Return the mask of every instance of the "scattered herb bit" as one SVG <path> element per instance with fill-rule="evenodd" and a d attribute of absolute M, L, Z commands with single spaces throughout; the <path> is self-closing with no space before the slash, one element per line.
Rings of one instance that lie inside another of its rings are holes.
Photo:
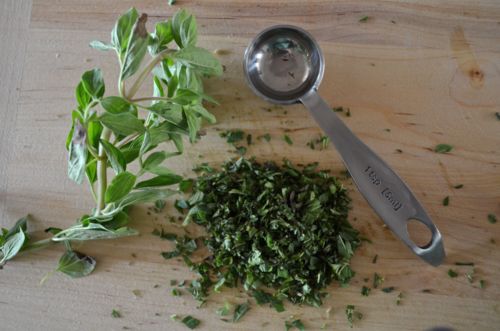
<path fill-rule="evenodd" d="M 319 138 L 310 140 L 306 145 L 310 148 L 314 150 L 316 149 L 316 146 L 318 146 L 318 150 L 323 150 L 327 148 L 330 140 L 329 139 L 327 136 L 322 135 L 321 134 Z"/>
<path fill-rule="evenodd" d="M 302 323 L 300 319 L 295 319 L 297 320 L 291 321 L 293 322 L 285 321 L 285 330 L 287 331 L 293 328 L 295 328 L 300 331 L 305 331 L 305 327 L 303 323 Z"/>
<path fill-rule="evenodd" d="M 456 264 L 454 265 L 461 266 L 474 266 L 474 263 L 472 262 L 463 262 L 459 261 L 454 263 Z"/>
<path fill-rule="evenodd" d="M 158 288 L 161 286 L 158 284 L 156 284 L 152 287 L 154 288 Z"/>
<path fill-rule="evenodd" d="M 132 292 L 136 298 L 142 297 L 142 293 L 139 289 L 135 289 L 133 290 L 132 291 Z"/>
<path fill-rule="evenodd" d="M 249 304 L 248 303 L 245 303 L 237 305 L 234 311 L 233 319 L 232 320 L 233 322 L 237 322 L 247 313 L 250 308 Z"/>
<path fill-rule="evenodd" d="M 365 282 L 365 283 L 369 281 L 369 278 L 367 277 L 362 280 Z"/>
<path fill-rule="evenodd" d="M 403 297 L 403 293 L 401 292 L 400 292 L 397 297 L 396 302 L 397 305 L 400 305 L 402 301 Z"/>
<path fill-rule="evenodd" d="M 392 24 L 396 24 L 396 21 L 392 20 L 391 21 Z"/>
<path fill-rule="evenodd" d="M 117 310 L 113 309 L 111 313 L 111 316 L 115 318 L 120 318 L 122 317 L 121 313 Z"/>
<path fill-rule="evenodd" d="M 259 135 L 258 139 L 263 139 L 267 141 L 268 143 L 271 139 L 271 135 L 268 133 L 265 134 L 260 136 Z"/>
<path fill-rule="evenodd" d="M 174 240 L 176 244 L 176 247 L 174 251 L 166 252 L 162 252 L 161 255 L 166 259 L 170 259 L 178 256 L 182 256 L 185 257 L 189 256 L 197 249 L 197 245 L 195 240 L 190 238 L 186 236 L 182 236 L 182 237 L 177 236 Z"/>
<path fill-rule="evenodd" d="M 437 153 L 449 153 L 453 148 L 453 146 L 446 144 L 439 144 L 435 146 L 434 151 Z"/>
<path fill-rule="evenodd" d="M 488 219 L 489 223 L 494 224 L 497 222 L 497 219 L 495 215 L 493 214 L 488 214 Z"/>
<path fill-rule="evenodd" d="M 201 321 L 189 315 L 182 319 L 182 323 L 186 325 L 189 329 L 193 329 L 197 328 Z"/>
<path fill-rule="evenodd" d="M 173 6 L 176 2 L 176 0 L 168 0 L 168 4 L 169 6 Z"/>
<path fill-rule="evenodd" d="M 270 294 L 264 291 L 258 290 L 254 290 L 253 289 L 252 294 L 258 304 L 261 305 L 269 303 L 275 308 L 277 312 L 282 312 L 285 310 L 283 304 L 282 300 L 281 300 Z"/>
<path fill-rule="evenodd" d="M 497 120 L 500 120 L 500 112 L 495 112 L 495 117 L 496 115 Z"/>
<path fill-rule="evenodd" d="M 173 241 L 174 241 L 177 239 L 177 235 L 176 234 L 164 232 L 164 230 L 163 229 L 159 230 L 155 228 L 152 232 L 152 234 L 166 240 Z"/>
<path fill-rule="evenodd" d="M 160 200 L 156 200 L 154 206 L 155 204 L 155 211 L 156 213 L 160 213 L 164 209 L 166 205 L 166 201 L 164 200 L 158 199 Z"/>
<path fill-rule="evenodd" d="M 170 314 L 170 319 L 173 321 L 177 321 L 181 318 L 176 314 L 172 314 L 171 316 Z"/>
<path fill-rule="evenodd" d="M 182 293 L 179 289 L 175 288 L 174 287 L 171 291 L 171 294 L 174 296 L 181 296 L 182 294 Z"/>
<path fill-rule="evenodd" d="M 365 16 L 361 18 L 360 17 L 359 22 L 364 23 L 366 23 L 370 18 L 369 16 Z"/>
<path fill-rule="evenodd" d="M 291 138 L 290 138 L 286 133 L 283 137 L 285 141 L 288 145 L 293 145 L 293 142 Z"/>
<path fill-rule="evenodd" d="M 490 238 L 490 242 L 491 244 L 495 244 L 496 242 L 494 238 Z"/>
<path fill-rule="evenodd" d="M 373 287 L 376 288 L 384 282 L 384 277 L 380 276 L 378 273 L 374 273 L 373 282 Z"/>
<path fill-rule="evenodd" d="M 449 204 L 449 200 L 450 200 L 449 196 L 446 196 L 443 200 L 442 202 L 443 206 L 448 206 Z"/>
<path fill-rule="evenodd" d="M 452 269 L 449 269 L 448 272 L 448 276 L 451 278 L 456 278 L 458 275 L 458 273 Z"/>
<path fill-rule="evenodd" d="M 363 286 L 361 290 L 361 294 L 364 296 L 368 296 L 371 290 L 371 289 L 365 286 Z"/>
<path fill-rule="evenodd" d="M 252 144 L 252 136 L 251 134 L 247 134 L 246 138 L 247 144 L 248 146 Z"/>
<path fill-rule="evenodd" d="M 184 193 L 188 192 L 192 188 L 194 181 L 191 179 L 184 179 L 186 180 L 182 180 L 179 184 L 179 190 Z"/>
<path fill-rule="evenodd" d="M 372 262 L 374 264 L 376 264 L 378 259 L 378 254 L 377 254 L 373 257 Z"/>
<path fill-rule="evenodd" d="M 320 328 L 322 330 L 326 329 L 328 326 L 328 322 L 327 324 L 326 322 L 322 324 Z"/>
<path fill-rule="evenodd" d="M 232 144 L 240 141 L 243 140 L 245 135 L 243 131 L 241 130 L 233 130 L 231 131 L 227 131 L 220 133 L 220 137 L 225 138 L 226 138 L 227 143 Z"/>
<path fill-rule="evenodd" d="M 214 168 L 213 168 L 207 164 L 209 163 L 203 163 L 198 165 L 194 168 L 192 170 L 197 173 L 211 173 L 215 172 Z"/>
<path fill-rule="evenodd" d="M 459 189 L 463 188 L 464 185 L 463 184 L 459 184 L 452 187 L 456 188 L 454 189 Z"/>
<path fill-rule="evenodd" d="M 395 149 L 396 153 L 401 154 L 403 153 L 402 149 L 396 149 L 396 151 Z"/>
<path fill-rule="evenodd" d="M 482 289 L 486 288 L 485 287 L 485 281 L 484 280 L 480 280 L 479 283 L 479 287 Z"/>
<path fill-rule="evenodd" d="M 342 107 L 334 107 L 333 110 L 335 112 L 343 112 L 344 110 L 344 108 Z"/>
<path fill-rule="evenodd" d="M 206 281 L 198 284 L 198 293 L 207 292 L 211 285 L 234 287 L 238 282 L 242 283 L 245 290 L 250 291 L 258 284 L 264 287 L 273 288 L 283 297 L 294 303 L 305 303 L 315 306 L 322 305 L 323 289 L 334 280 L 346 285 L 354 274 L 349 262 L 360 242 L 359 234 L 348 222 L 349 199 L 346 190 L 338 180 L 330 176 L 327 172 L 315 171 L 315 165 L 306 166 L 301 170 L 294 167 L 287 161 L 282 168 L 273 163 L 258 164 L 255 160 L 241 159 L 224 164 L 222 170 L 197 178 L 193 191 L 193 196 L 199 196 L 196 202 L 191 204 L 186 220 L 191 220 L 205 228 L 207 233 L 205 243 L 212 255 L 210 259 L 199 263 L 187 262 L 189 266 L 198 272 Z M 278 302 L 270 301 L 277 311 L 282 309 Z M 231 269 L 226 269 L 227 261 L 231 261 Z"/>
<path fill-rule="evenodd" d="M 347 108 L 346 113 L 345 112 L 346 117 L 351 117 L 351 113 L 350 108 Z"/>
<path fill-rule="evenodd" d="M 238 146 L 237 148 L 236 146 L 236 151 L 239 155 L 243 155 L 246 154 L 247 150 L 247 148 L 243 146 Z"/>
<path fill-rule="evenodd" d="M 384 131 L 389 132 L 391 132 L 391 129 L 387 128 L 385 129 L 384 130 Z"/>
<path fill-rule="evenodd" d="M 54 227 L 49 227 L 45 229 L 44 230 L 45 233 L 50 233 L 54 235 L 55 235 L 62 231 L 62 229 Z"/>
<path fill-rule="evenodd" d="M 471 268 L 473 269 L 469 272 L 465 274 L 465 276 L 467 280 L 470 284 L 472 284 L 474 280 L 475 268 Z"/>
<path fill-rule="evenodd" d="M 430 289 L 422 289 L 422 291 L 420 292 L 425 293 L 432 293 L 432 290 Z"/>
<path fill-rule="evenodd" d="M 178 280 L 173 279 L 171 280 L 170 281 L 170 285 L 172 286 L 176 286 L 178 282 L 176 281 Z"/>
<path fill-rule="evenodd" d="M 395 287 L 384 287 L 386 288 L 382 288 L 382 291 L 386 293 L 390 293 L 394 291 L 395 289 Z"/>
<path fill-rule="evenodd" d="M 362 319 L 363 316 L 362 313 L 361 313 L 357 311 L 356 310 L 354 305 L 347 305 L 345 311 L 346 316 L 348 323 L 351 328 L 353 327 L 353 323 L 356 319 L 358 320 Z"/>
<path fill-rule="evenodd" d="M 231 304 L 230 303 L 226 301 L 224 304 L 224 306 L 219 308 L 216 310 L 216 314 L 220 316 L 227 316 L 230 312 L 231 308 Z"/>

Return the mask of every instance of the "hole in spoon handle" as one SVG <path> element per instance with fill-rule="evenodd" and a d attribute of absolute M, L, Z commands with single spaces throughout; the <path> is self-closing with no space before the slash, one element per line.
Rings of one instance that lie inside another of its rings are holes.
<path fill-rule="evenodd" d="M 375 211 L 394 233 L 400 239 L 416 254 L 427 262 L 435 266 L 440 264 L 443 260 L 445 255 L 441 236 L 438 230 L 410 189 L 398 175 L 376 154 L 356 136 L 352 132 L 322 99 L 315 90 L 311 90 L 299 99 L 309 110 L 316 121 L 330 139 L 340 154 L 358 189 Z M 432 232 L 432 239 L 428 247 L 418 247 L 409 237 L 407 229 L 407 221 L 411 218 L 417 218 L 427 226 Z"/>

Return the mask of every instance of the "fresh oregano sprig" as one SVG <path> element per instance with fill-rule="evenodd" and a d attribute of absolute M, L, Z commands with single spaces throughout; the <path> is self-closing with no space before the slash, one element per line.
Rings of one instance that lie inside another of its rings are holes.
<path fill-rule="evenodd" d="M 95 268 L 95 260 L 71 249 L 70 241 L 78 241 L 116 238 L 137 234 L 135 230 L 128 227 L 129 217 L 126 209 L 130 205 L 162 199 L 178 192 L 164 187 L 180 183 L 183 178 L 162 164 L 166 159 L 183 153 L 183 136 L 188 136 L 191 143 L 196 142 L 203 119 L 213 124 L 216 118 L 203 105 L 204 101 L 216 103 L 212 98 L 204 94 L 202 78 L 222 74 L 222 68 L 218 60 L 207 50 L 197 47 L 197 26 L 195 17 L 181 9 L 169 20 L 156 23 L 154 32 L 149 33 L 146 28 L 147 14 L 140 15 L 133 7 L 118 19 L 111 33 L 111 42 L 92 41 L 89 46 L 99 50 L 116 52 L 120 69 L 118 84 L 118 95 L 107 95 L 102 71 L 97 68 L 85 72 L 76 88 L 76 105 L 72 113 L 71 128 L 66 141 L 68 152 L 68 177 L 80 185 L 86 178 L 97 206 L 90 214 L 82 216 L 75 225 L 65 229 L 50 228 L 51 238 L 32 243 L 27 233 L 27 218 L 21 218 L 11 230 L 3 229 L 0 235 L 0 265 L 22 252 L 61 242 L 65 243 L 66 249 L 57 269 L 73 277 L 88 275 Z M 152 96 L 135 96 L 147 78 L 152 77 L 154 87 Z M 175 150 L 168 152 L 163 150 L 153 151 L 162 143 L 172 143 Z M 139 172 L 131 172 L 129 165 L 137 160 L 139 166 Z M 148 179 L 142 177 L 148 173 L 154 176 Z M 111 179 L 109 167 L 115 175 Z M 146 60 L 148 52 L 151 59 Z"/>

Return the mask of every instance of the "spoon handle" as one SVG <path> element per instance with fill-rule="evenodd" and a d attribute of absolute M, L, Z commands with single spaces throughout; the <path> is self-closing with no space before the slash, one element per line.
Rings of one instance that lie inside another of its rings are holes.
<path fill-rule="evenodd" d="M 346 166 L 359 190 L 371 206 L 392 231 L 417 255 L 430 264 L 436 266 L 442 263 L 445 256 L 444 248 L 441 235 L 439 231 L 409 188 L 397 174 L 376 154 L 356 136 L 352 132 L 313 89 L 312 90 L 299 99 L 309 110 L 316 121 L 331 140 L 343 159 Z M 425 224 L 432 234 L 431 242 L 420 248 L 410 239 L 407 228 L 407 222 L 411 219 L 415 219 Z"/>

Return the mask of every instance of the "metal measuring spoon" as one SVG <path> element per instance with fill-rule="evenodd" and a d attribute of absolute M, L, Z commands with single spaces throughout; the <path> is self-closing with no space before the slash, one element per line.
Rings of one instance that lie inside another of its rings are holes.
<path fill-rule="evenodd" d="M 285 25 L 277 25 L 262 31 L 247 47 L 244 57 L 244 71 L 249 85 L 256 94 L 273 103 L 284 104 L 303 103 L 309 110 L 315 120 L 331 140 L 342 157 L 346 166 L 359 190 L 371 206 L 392 231 L 417 255 L 430 264 L 436 266 L 442 263 L 445 255 L 441 234 L 409 188 L 389 166 L 356 136 L 352 132 L 339 118 L 317 93 L 324 71 L 324 58 L 318 45 L 311 35 L 301 28 Z M 407 228 L 407 222 L 411 219 L 415 219 L 425 224 L 432 234 L 432 238 L 427 245 L 419 247 L 410 239 Z"/>

